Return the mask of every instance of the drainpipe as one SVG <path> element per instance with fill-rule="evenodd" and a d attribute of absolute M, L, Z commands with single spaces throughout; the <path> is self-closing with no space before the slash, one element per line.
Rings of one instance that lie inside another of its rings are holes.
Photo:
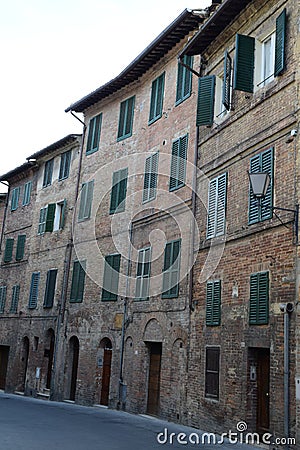
<path fill-rule="evenodd" d="M 1 183 L 7 187 L 8 187 L 8 190 L 6 200 L 4 213 L 2 225 L 0 241 L 0 254 L 1 252 L 3 239 L 4 233 L 5 224 L 6 220 L 8 206 L 9 200 L 10 190 L 10 186 L 9 184 L 2 181 L 0 181 L 0 183 Z"/>
<path fill-rule="evenodd" d="M 69 241 L 66 247 L 65 257 L 63 278 L 61 298 L 59 311 L 57 319 L 54 350 L 53 357 L 52 371 L 50 391 L 50 400 L 55 400 L 55 378 L 57 366 L 57 357 L 59 352 L 60 330 L 61 326 L 64 322 L 65 314 L 68 285 L 72 256 L 73 246 L 73 227 L 71 227 L 71 231 Z M 77 178 L 75 188 L 75 202 L 79 192 L 80 180 L 82 164 L 84 141 L 85 141 L 86 125 L 71 111 L 72 115 L 83 124 L 83 131 L 81 140 L 79 161 Z"/>
<path fill-rule="evenodd" d="M 289 418 L 290 414 L 289 393 L 289 340 L 290 318 L 291 314 L 294 309 L 293 303 L 288 303 L 282 304 L 280 306 L 281 311 L 284 313 L 284 434 L 288 443 L 289 433 Z M 284 447 L 288 450 L 290 448 L 288 444 Z"/>

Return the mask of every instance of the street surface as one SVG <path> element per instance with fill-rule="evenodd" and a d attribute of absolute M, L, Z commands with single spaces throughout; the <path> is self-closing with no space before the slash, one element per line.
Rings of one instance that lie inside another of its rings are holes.
<path fill-rule="evenodd" d="M 201 431 L 167 422 L 154 418 L 96 407 L 86 407 L 73 404 L 46 401 L 8 394 L 0 392 L 0 425 L 1 429 L 0 450 L 123 450 L 182 449 L 209 449 L 218 448 L 222 450 L 247 450 L 258 448 L 249 445 L 224 443 L 220 445 L 208 444 L 201 444 Z M 199 435 L 200 443 L 193 443 L 182 444 L 178 442 L 186 441 L 188 435 L 192 438 L 192 443 Z M 157 439 L 158 434 L 161 444 Z"/>

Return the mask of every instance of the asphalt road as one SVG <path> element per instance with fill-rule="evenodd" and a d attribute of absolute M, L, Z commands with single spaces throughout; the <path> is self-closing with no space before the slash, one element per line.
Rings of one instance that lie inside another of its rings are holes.
<path fill-rule="evenodd" d="M 123 450 L 182 449 L 209 449 L 218 448 L 222 450 L 241 450 L 258 448 L 248 445 L 223 443 L 218 445 L 202 443 L 201 431 L 167 422 L 154 418 L 96 407 L 86 407 L 73 404 L 46 401 L 8 394 L 0 392 L 0 450 Z M 189 438 L 195 443 L 189 443 Z M 197 444 L 197 435 L 200 440 Z"/>

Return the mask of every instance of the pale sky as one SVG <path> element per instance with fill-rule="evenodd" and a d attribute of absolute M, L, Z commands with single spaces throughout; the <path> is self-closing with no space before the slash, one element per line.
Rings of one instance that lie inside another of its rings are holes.
<path fill-rule="evenodd" d="M 0 91 L 1 107 L 0 111 L 1 141 L 0 175 L 24 163 L 27 157 L 70 134 L 83 132 L 81 124 L 68 113 L 63 112 L 70 104 L 80 99 L 116 76 L 159 34 L 186 8 L 201 9 L 211 4 L 211 0 L 154 0 L 147 2 L 135 0 L 1 0 L 0 29 L 1 51 Z"/>

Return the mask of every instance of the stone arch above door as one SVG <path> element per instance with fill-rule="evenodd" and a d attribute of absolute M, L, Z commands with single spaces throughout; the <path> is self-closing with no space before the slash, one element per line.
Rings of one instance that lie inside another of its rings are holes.
<path fill-rule="evenodd" d="M 158 321 L 155 319 L 151 319 L 146 325 L 144 332 L 143 339 L 146 342 L 162 342 L 163 340 L 163 335 L 162 328 Z"/>

